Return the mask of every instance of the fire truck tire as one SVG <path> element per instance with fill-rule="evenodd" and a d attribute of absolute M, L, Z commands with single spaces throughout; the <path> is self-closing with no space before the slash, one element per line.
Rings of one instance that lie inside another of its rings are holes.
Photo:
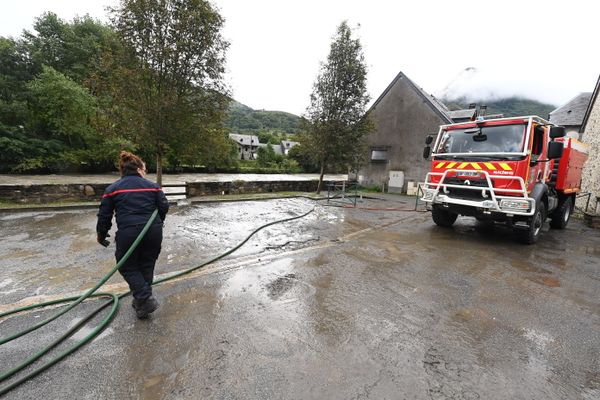
<path fill-rule="evenodd" d="M 550 226 L 556 229 L 564 229 L 567 225 L 570 219 L 572 213 L 573 207 L 573 197 L 568 197 L 561 202 L 556 210 L 552 213 L 551 217 Z"/>
<path fill-rule="evenodd" d="M 432 218 L 435 223 L 439 226 L 446 227 L 451 227 L 457 219 L 458 214 L 442 209 L 438 207 L 434 207 L 432 210 Z"/>
<path fill-rule="evenodd" d="M 533 244 L 537 242 L 541 233 L 543 225 L 546 219 L 546 207 L 543 202 L 539 202 L 536 206 L 536 210 L 534 214 L 531 218 L 531 221 L 529 227 L 525 229 L 515 229 L 514 232 L 516 239 L 520 242 L 524 244 Z"/>

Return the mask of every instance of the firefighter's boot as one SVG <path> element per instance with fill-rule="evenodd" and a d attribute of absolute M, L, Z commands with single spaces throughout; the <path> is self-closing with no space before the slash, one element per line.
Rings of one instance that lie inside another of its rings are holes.
<path fill-rule="evenodd" d="M 144 319 L 146 318 L 159 307 L 159 302 L 152 296 L 147 299 L 136 301 L 138 299 L 134 299 L 132 305 L 136 311 L 136 316 L 140 319 Z"/>

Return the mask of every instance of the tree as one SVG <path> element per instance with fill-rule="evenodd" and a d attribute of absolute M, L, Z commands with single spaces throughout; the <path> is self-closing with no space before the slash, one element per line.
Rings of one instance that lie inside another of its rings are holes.
<path fill-rule="evenodd" d="M 50 138 L 67 142 L 70 147 L 82 147 L 89 139 L 92 134 L 90 119 L 94 110 L 95 100 L 91 94 L 83 87 L 51 67 L 44 66 L 41 74 L 27 85 L 31 98 L 31 103 L 33 131 L 45 133 Z"/>
<path fill-rule="evenodd" d="M 223 19 L 207 0 L 122 0 L 119 8 L 112 10 L 113 22 L 123 45 L 123 51 L 118 58 L 112 59 L 106 71 L 111 71 L 113 95 L 111 112 L 121 115 L 116 119 L 122 123 L 119 129 L 135 143 L 151 148 L 156 157 L 157 180 L 160 185 L 162 179 L 162 163 L 165 155 L 183 152 L 185 156 L 193 157 L 189 150 L 197 150 L 198 145 L 207 142 L 206 137 L 223 136 L 222 125 L 229 99 L 223 81 L 225 54 L 228 44 L 221 35 Z M 229 152 L 229 146 L 219 146 L 222 151 Z"/>
<path fill-rule="evenodd" d="M 284 157 L 276 153 L 275 152 L 271 144 L 267 144 L 267 145 L 263 147 L 259 147 L 257 151 L 258 161 L 258 165 L 262 167 L 270 167 L 277 166 L 282 163 Z"/>
<path fill-rule="evenodd" d="M 321 169 L 317 193 L 321 190 L 324 172 L 329 167 L 334 166 L 355 167 L 360 163 L 365 144 L 365 136 L 373 128 L 370 119 L 365 115 L 367 103 L 370 99 L 366 89 L 367 70 L 360 40 L 352 38 L 352 32 L 345 20 L 340 24 L 334 37 L 326 63 L 322 64 L 310 98 L 310 103 L 306 113 L 308 124 L 305 135 L 299 140 L 308 149 L 311 156 Z"/>
<path fill-rule="evenodd" d="M 46 12 L 36 19 L 34 26 L 35 33 L 24 31 L 23 37 L 33 66 L 40 73 L 42 65 L 50 66 L 78 83 L 83 84 L 90 75 L 97 67 L 102 51 L 114 41 L 114 33 L 111 28 L 93 19 L 87 15 L 83 17 L 77 17 L 71 22 L 67 22 L 61 19 L 54 13 Z"/>
<path fill-rule="evenodd" d="M 11 38 L 0 37 L 0 124 L 9 127 L 15 127 L 25 125 L 29 117 L 27 102 L 28 97 L 26 83 L 35 76 L 28 61 L 28 55 L 26 47 L 22 40 L 15 40 Z"/>
<path fill-rule="evenodd" d="M 119 137 L 105 135 L 103 130 L 99 129 L 105 121 L 101 119 L 99 104 L 112 99 L 96 96 L 94 77 L 98 74 L 102 52 L 114 52 L 119 46 L 112 28 L 88 17 L 76 18 L 71 22 L 65 22 L 52 13 L 46 13 L 36 19 L 33 32 L 24 31 L 22 37 L 17 39 L 0 37 L 0 146 L 4 151 L 0 158 L 0 170 L 14 172 L 45 172 L 113 169 L 120 148 L 134 149 L 133 144 Z"/>

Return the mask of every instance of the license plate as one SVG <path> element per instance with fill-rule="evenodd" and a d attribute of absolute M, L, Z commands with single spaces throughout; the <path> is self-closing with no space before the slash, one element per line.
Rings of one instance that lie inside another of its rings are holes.
<path fill-rule="evenodd" d="M 457 172 L 457 176 L 470 177 L 478 177 L 480 176 L 478 172 L 465 171 L 463 172 Z"/>

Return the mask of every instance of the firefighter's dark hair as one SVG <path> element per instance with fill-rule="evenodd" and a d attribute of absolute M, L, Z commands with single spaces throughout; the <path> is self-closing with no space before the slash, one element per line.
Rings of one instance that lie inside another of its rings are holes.
<path fill-rule="evenodd" d="M 121 151 L 119 158 L 119 166 L 120 172 L 122 176 L 128 175 L 137 174 L 138 169 L 144 169 L 145 165 L 144 161 L 139 157 L 132 153 L 125 151 Z"/>

